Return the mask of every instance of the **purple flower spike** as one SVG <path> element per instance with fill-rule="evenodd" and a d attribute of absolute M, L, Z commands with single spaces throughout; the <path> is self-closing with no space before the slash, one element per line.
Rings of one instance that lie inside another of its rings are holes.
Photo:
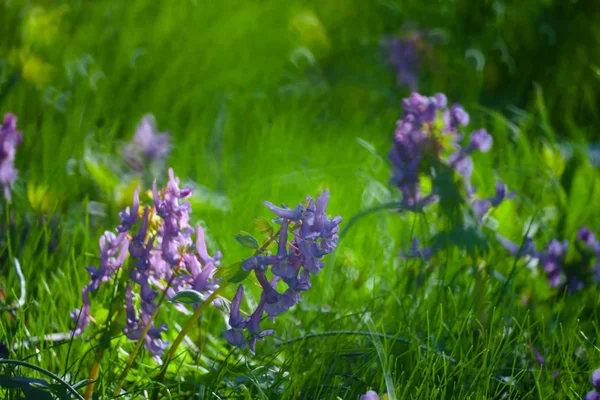
<path fill-rule="evenodd" d="M 131 340 L 139 340 L 145 328 L 149 328 L 144 339 L 146 348 L 158 363 L 168 343 L 161 338 L 168 325 L 155 326 L 149 322 L 157 307 L 156 300 L 160 292 L 164 293 L 167 299 L 173 298 L 181 290 L 194 289 L 207 297 L 217 289 L 218 280 L 213 279 L 220 257 L 220 253 L 212 257 L 208 253 L 202 228 L 197 227 L 196 247 L 194 251 L 193 229 L 190 225 L 191 204 L 184 200 L 191 196 L 191 188 L 179 188 L 179 180 L 174 174 L 173 170 L 169 168 L 169 181 L 166 188 L 159 191 L 155 180 L 152 186 L 154 210 L 149 206 L 140 204 L 139 189 L 135 192 L 131 207 L 120 213 L 121 222 L 114 232 L 106 232 L 99 241 L 100 255 L 99 267 L 87 266 L 91 280 L 82 290 L 83 307 L 81 313 L 77 309 L 72 315 L 81 315 L 74 333 L 81 334 L 91 319 L 88 293 L 99 289 L 102 283 L 112 281 L 128 256 L 132 258 L 130 265 L 125 295 L 125 307 L 128 321 L 122 332 Z M 190 313 L 182 304 L 177 304 L 175 308 L 186 313 Z M 143 216 L 139 222 L 139 207 L 143 207 Z M 137 308 L 134 300 L 136 292 L 139 299 Z M 169 287 L 164 282 L 171 282 Z M 238 296 L 240 301 L 243 293 Z"/>
<path fill-rule="evenodd" d="M 3 191 L 4 196 L 10 204 L 12 197 L 11 190 L 18 177 L 18 171 L 14 166 L 16 147 L 22 142 L 22 133 L 16 130 L 17 123 L 17 119 L 14 114 L 8 113 L 4 115 L 3 123 L 0 127 L 0 187 Z"/>
<path fill-rule="evenodd" d="M 368 392 L 360 397 L 360 400 L 380 400 L 379 396 L 378 395 L 375 391 L 371 390 L 368 391 Z"/>
<path fill-rule="evenodd" d="M 226 332 L 225 336 L 229 343 L 239 346 L 246 343 L 243 339 L 242 329 L 246 329 L 251 333 L 248 343 L 250 351 L 254 354 L 256 341 L 274 333 L 270 330 L 261 331 L 259 325 L 264 311 L 272 318 L 288 310 L 300 301 L 300 293 L 311 288 L 310 275 L 317 273 L 324 267 L 323 257 L 333 251 L 337 245 L 339 226 L 342 217 L 327 218 L 326 209 L 329 198 L 329 192 L 325 191 L 316 200 L 306 197 L 306 207 L 300 205 L 294 210 L 279 208 L 268 202 L 264 203 L 276 215 L 282 219 L 277 248 L 277 255 L 255 255 L 242 262 L 242 270 L 253 271 L 263 290 L 259 305 L 248 321 L 239 319 L 238 309 L 243 291 L 239 287 L 233 302 L 230 320 L 231 329 Z M 283 293 L 277 292 L 276 287 L 282 280 L 288 287 Z M 266 272 L 270 265 L 274 276 L 269 282 Z M 290 233 L 290 219 L 295 221 L 294 231 Z"/>

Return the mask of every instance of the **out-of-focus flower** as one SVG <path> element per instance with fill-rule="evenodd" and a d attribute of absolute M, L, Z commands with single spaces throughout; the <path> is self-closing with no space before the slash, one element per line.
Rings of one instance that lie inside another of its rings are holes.
<path fill-rule="evenodd" d="M 593 283 L 600 281 L 600 244 L 596 239 L 594 233 L 584 225 L 578 231 L 575 249 L 579 252 L 580 257 L 576 260 L 566 264 L 566 256 L 569 245 L 568 240 L 551 240 L 547 245 L 545 251 L 539 251 L 535 250 L 535 244 L 531 238 L 526 238 L 525 244 L 521 250 L 517 244 L 497 234 L 498 241 L 514 256 L 525 257 L 534 260 L 543 267 L 551 287 L 566 289 L 568 293 L 576 292 Z"/>
<path fill-rule="evenodd" d="M 457 103 L 448 108 L 447 97 L 440 92 L 430 98 L 414 92 L 401 102 L 404 110 L 403 118 L 398 121 L 393 140 L 394 144 L 388 155 L 392 165 L 392 177 L 390 183 L 399 188 L 403 196 L 404 208 L 417 210 L 428 204 L 438 200 L 438 188 L 433 187 L 431 193 L 422 194 L 420 182 L 423 177 L 433 178 L 432 166 L 441 163 L 453 168 L 463 178 L 469 199 L 473 200 L 475 190 L 471 185 L 471 177 L 474 169 L 474 165 L 470 155 L 475 151 L 488 152 L 492 145 L 492 137 L 482 128 L 471 133 L 469 142 L 466 146 L 461 145 L 463 134 L 461 130 L 469 124 L 469 114 Z M 476 212 L 482 215 L 492 206 L 497 206 L 502 199 L 508 197 L 503 184 L 497 187 L 497 195 L 490 199 L 475 202 Z"/>
<path fill-rule="evenodd" d="M 359 400 L 380 400 L 379 396 L 378 396 L 377 392 L 373 391 L 374 390 L 370 390 L 359 398 L 361 399 Z"/>
<path fill-rule="evenodd" d="M 479 218 L 483 217 L 491 207 L 497 207 L 501 204 L 504 199 L 510 199 L 514 197 L 514 192 L 508 192 L 506 185 L 502 182 L 498 181 L 495 186 L 496 195 L 495 195 L 485 199 L 476 199 L 472 200 L 473 209 Z"/>
<path fill-rule="evenodd" d="M 586 394 L 585 400 L 600 400 L 600 393 L 594 390 L 592 390 Z"/>
<path fill-rule="evenodd" d="M 264 203 L 273 213 L 282 219 L 277 251 L 276 255 L 256 255 L 243 261 L 242 268 L 248 271 L 253 271 L 263 290 L 258 307 L 248 320 L 240 317 L 239 309 L 243 294 L 243 288 L 239 286 L 233 301 L 229 323 L 232 328 L 225 333 L 225 337 L 232 345 L 244 346 L 246 342 L 243 335 L 243 329 L 247 329 L 250 333 L 248 340 L 250 350 L 253 354 L 256 341 L 275 332 L 270 330 L 261 331 L 259 325 L 263 311 L 272 318 L 286 311 L 300 301 L 300 293 L 311 288 L 310 276 L 319 272 L 324 266 L 323 257 L 333 251 L 337 245 L 340 217 L 328 218 L 325 213 L 330 193 L 326 190 L 315 201 L 307 196 L 306 206 L 301 204 L 294 209 L 280 208 L 268 202 Z M 277 285 L 282 280 L 288 287 L 282 294 L 277 289 Z M 270 265 L 274 277 L 269 281 L 265 273 Z M 291 221 L 297 227 L 290 232 Z"/>
<path fill-rule="evenodd" d="M 419 242 L 418 238 L 414 237 L 412 240 L 410 253 L 401 252 L 401 256 L 408 259 L 420 259 L 424 261 L 429 261 L 433 254 L 433 249 L 429 247 L 425 248 L 421 248 Z"/>
<path fill-rule="evenodd" d="M 146 167 L 152 164 L 162 164 L 168 155 L 171 149 L 170 138 L 168 132 L 160 133 L 157 128 L 156 121 L 153 115 L 147 114 L 142 119 L 138 125 L 131 141 L 124 146 L 123 151 L 123 157 L 126 163 L 132 168 L 137 171 L 141 171 Z"/>
<path fill-rule="evenodd" d="M 220 252 L 212 257 L 208 255 L 202 228 L 197 226 L 195 243 L 192 238 L 194 230 L 189 224 L 191 207 L 185 200 L 192 195 L 191 188 L 179 188 L 179 179 L 174 175 L 173 170 L 169 168 L 169 182 L 165 189 L 159 191 L 155 181 L 153 185 L 153 206 L 144 205 L 140 200 L 138 188 L 134 194 L 132 204 L 119 214 L 121 222 L 114 232 L 107 232 L 100 238 L 100 268 L 87 267 L 91 280 L 82 290 L 83 306 L 81 310 L 75 310 L 71 315 L 77 323 L 74 333 L 80 335 L 91 321 L 89 293 L 98 290 L 102 283 L 111 281 L 128 256 L 132 259 L 131 266 L 127 272 L 129 277 L 125 298 L 125 306 L 127 317 L 127 324 L 123 331 L 130 340 L 138 340 L 145 327 L 150 324 L 144 344 L 156 361 L 160 363 L 160 358 L 168 343 L 161 339 L 161 333 L 167 329 L 167 325 L 155 326 L 151 318 L 157 307 L 156 300 L 160 291 L 165 293 L 167 299 L 171 299 L 181 291 L 191 289 L 208 296 L 217 288 L 217 282 L 213 277 L 221 257 Z M 139 308 L 135 309 L 134 288 L 139 299 Z"/>
<path fill-rule="evenodd" d="M 6 199 L 10 203 L 12 198 L 11 193 L 12 187 L 18 176 L 18 171 L 14 166 L 17 145 L 19 145 L 22 140 L 22 133 L 17 130 L 17 119 L 15 115 L 7 112 L 4 116 L 2 125 L 0 127 L 0 186 Z"/>
<path fill-rule="evenodd" d="M 592 374 L 591 375 L 591 382 L 593 386 L 597 389 L 600 389 L 600 368 L 595 370 L 594 370 Z"/>
<path fill-rule="evenodd" d="M 422 55 L 431 50 L 431 44 L 427 37 L 429 32 L 423 30 L 413 29 L 405 32 L 399 36 L 384 36 L 381 40 L 381 45 L 383 49 L 387 54 L 387 64 L 394 68 L 396 75 L 396 82 L 399 87 L 407 86 L 411 91 L 417 91 L 419 74 L 422 61 Z"/>

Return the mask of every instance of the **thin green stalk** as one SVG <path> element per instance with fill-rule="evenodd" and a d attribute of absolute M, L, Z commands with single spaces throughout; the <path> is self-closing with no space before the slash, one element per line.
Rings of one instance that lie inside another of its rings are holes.
<path fill-rule="evenodd" d="M 159 374 L 155 380 L 156 383 L 163 383 L 169 363 L 174 357 L 177 349 L 188 333 L 202 314 L 212 303 L 232 282 L 226 281 L 216 290 L 198 307 L 194 313 L 188 320 L 169 349 L 164 358 L 162 367 Z M 260 248 L 256 250 L 255 255 L 261 254 L 279 236 L 281 229 L 280 229 L 272 235 L 269 238 Z M 151 397 L 157 400 L 160 388 L 158 385 Z"/>
<path fill-rule="evenodd" d="M 193 327 L 202 314 L 212 303 L 232 282 L 227 281 L 210 295 L 196 310 L 193 315 L 189 318 L 164 357 L 163 365 L 155 381 L 157 383 L 163 383 L 169 363 L 174 357 L 177 349 L 188 333 Z M 157 387 L 154 392 L 152 398 L 157 400 L 158 396 L 159 387 Z"/>
<path fill-rule="evenodd" d="M 171 285 L 173 279 L 176 275 L 173 275 L 167 284 L 167 285 L 163 291 L 161 296 L 148 322 L 144 328 L 134 348 L 130 354 L 126 365 L 118 381 L 115 389 L 113 394 L 115 397 L 119 395 L 122 385 L 132 365 L 135 358 L 141 347 L 150 328 L 160 309 L 160 307 L 164 300 L 167 292 Z"/>

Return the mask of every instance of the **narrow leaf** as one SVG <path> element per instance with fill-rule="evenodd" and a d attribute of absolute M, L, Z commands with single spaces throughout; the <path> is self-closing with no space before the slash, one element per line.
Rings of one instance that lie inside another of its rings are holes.
<path fill-rule="evenodd" d="M 179 292 L 172 298 L 169 300 L 173 303 L 188 304 L 201 304 L 204 300 L 204 296 L 200 292 L 190 289 L 186 289 L 188 290 L 183 290 Z"/>
<path fill-rule="evenodd" d="M 242 231 L 235 235 L 235 239 L 243 246 L 247 248 L 255 249 L 255 250 L 259 248 L 259 244 L 257 240 L 250 234 L 246 232 Z"/>

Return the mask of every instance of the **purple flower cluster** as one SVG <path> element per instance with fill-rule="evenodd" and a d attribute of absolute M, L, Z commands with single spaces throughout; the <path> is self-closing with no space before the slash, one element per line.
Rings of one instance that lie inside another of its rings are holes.
<path fill-rule="evenodd" d="M 412 93 L 410 97 L 403 100 L 404 117 L 398 121 L 393 140 L 393 146 L 389 154 L 393 175 L 390 183 L 399 188 L 403 195 L 404 207 L 411 209 L 418 209 L 437 200 L 436 187 L 428 194 L 422 194 L 420 188 L 420 175 L 432 176 L 431 161 L 444 163 L 458 172 L 463 177 L 470 199 L 475 192 L 470 182 L 473 171 L 473 162 L 469 154 L 476 150 L 486 152 L 490 150 L 493 138 L 482 128 L 471 133 L 469 143 L 463 147 L 460 143 L 464 135 L 461 130 L 469 124 L 469 114 L 457 103 L 448 108 L 446 95 L 439 93 L 429 98 L 418 93 Z M 483 200 L 477 204 L 477 209 L 486 210 L 492 205 L 499 203 L 506 194 L 493 199 Z"/>
<path fill-rule="evenodd" d="M 157 307 L 156 300 L 160 292 L 165 292 L 168 300 L 182 290 L 191 289 L 207 295 L 217 289 L 217 283 L 213 277 L 221 255 L 209 256 L 204 239 L 204 232 L 200 226 L 196 227 L 195 250 L 192 237 L 194 230 L 189 224 L 191 209 L 190 202 L 184 201 L 192 195 L 191 188 L 179 188 L 179 179 L 174 176 L 173 170 L 169 168 L 169 181 L 167 187 L 161 191 L 157 190 L 156 182 L 153 183 L 153 207 L 140 205 L 139 188 L 135 192 L 132 206 L 120 213 L 121 224 L 112 232 L 107 232 L 100 238 L 100 264 L 98 269 L 92 266 L 87 267 L 91 280 L 82 290 L 83 308 L 72 312 L 72 317 L 77 323 L 75 334 L 81 334 L 88 325 L 91 319 L 89 293 L 97 290 L 102 283 L 111 281 L 129 256 L 131 261 L 127 272 L 130 279 L 127 283 L 125 298 L 125 309 L 127 317 L 127 324 L 123 331 L 130 340 L 139 340 L 146 325 L 151 324 L 145 339 L 145 345 L 157 362 L 168 344 L 161 338 L 161 333 L 167 329 L 167 325 L 155 326 L 151 318 Z M 139 309 L 135 310 L 134 287 L 138 289 Z"/>
<path fill-rule="evenodd" d="M 123 150 L 123 157 L 126 163 L 135 170 L 139 171 L 143 170 L 146 165 L 154 163 L 162 163 L 168 155 L 171 148 L 169 133 L 159 133 L 157 127 L 156 121 L 153 115 L 147 113 L 142 119 L 137 127 L 131 142 L 126 144 Z"/>
<path fill-rule="evenodd" d="M 4 196 L 10 203 L 12 198 L 11 193 L 12 186 L 16 180 L 18 175 L 18 171 L 14 166 L 15 155 L 17 146 L 22 140 L 22 133 L 18 131 L 16 127 L 17 123 L 17 119 L 15 115 L 7 112 L 4 116 L 2 125 L 0 127 L 0 187 L 3 191 Z"/>
<path fill-rule="evenodd" d="M 570 292 L 574 292 L 580 290 L 585 286 L 584 277 L 580 275 L 578 276 L 572 273 L 569 268 L 565 268 L 566 264 L 565 260 L 569 244 L 567 240 L 560 241 L 555 239 L 547 243 L 545 251 L 537 251 L 535 244 L 531 238 L 526 238 L 522 249 L 515 243 L 503 237 L 498 235 L 499 242 L 514 256 L 527 257 L 538 262 L 543 268 L 551 287 L 564 287 Z M 579 230 L 577 236 L 577 242 L 575 248 L 579 251 L 583 265 L 583 270 L 584 274 L 591 275 L 591 281 L 600 282 L 600 242 L 596 240 L 594 233 L 585 226 L 582 226 Z"/>
<path fill-rule="evenodd" d="M 595 388 L 596 389 L 591 391 L 586 394 L 585 400 L 600 400 L 600 393 L 597 391 L 600 391 L 600 368 L 595 370 L 594 370 L 591 376 L 590 381 L 591 379 L 591 383 Z"/>
<path fill-rule="evenodd" d="M 307 196 L 307 206 L 300 204 L 295 209 L 281 208 L 268 202 L 264 203 L 281 221 L 277 254 L 258 254 L 243 261 L 242 268 L 247 271 L 253 271 L 263 290 L 258 306 L 249 318 L 243 317 L 239 311 L 244 292 L 243 286 L 239 286 L 231 304 L 231 312 L 229 322 L 231 328 L 225 334 L 226 340 L 232 345 L 244 347 L 247 341 L 242 330 L 247 329 L 250 334 L 248 341 L 250 351 L 254 353 L 256 340 L 275 333 L 271 330 L 260 331 L 260 323 L 264 311 L 272 318 L 286 311 L 300 301 L 300 293 L 311 288 L 310 276 L 319 272 L 324 266 L 322 258 L 333 251 L 337 245 L 340 217 L 328 218 L 326 214 L 329 192 L 325 191 L 315 201 Z M 288 286 L 282 294 L 276 289 L 281 280 Z M 269 280 L 267 273 L 269 265 L 273 277 Z M 291 232 L 292 239 L 288 240 Z"/>

